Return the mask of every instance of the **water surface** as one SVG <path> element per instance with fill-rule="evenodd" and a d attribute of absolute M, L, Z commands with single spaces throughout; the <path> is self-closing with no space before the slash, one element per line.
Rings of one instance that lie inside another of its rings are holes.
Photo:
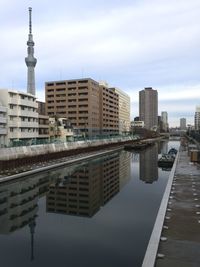
<path fill-rule="evenodd" d="M 144 255 L 168 178 L 169 170 L 163 170 L 157 167 L 157 161 L 159 153 L 166 153 L 171 146 L 177 146 L 179 142 L 173 143 L 163 142 L 138 153 L 133 153 L 121 151 L 68 167 L 58 169 L 0 185 L 0 263 L 2 267 L 56 266 L 63 267 L 123 267 L 133 267 L 141 266 Z"/>

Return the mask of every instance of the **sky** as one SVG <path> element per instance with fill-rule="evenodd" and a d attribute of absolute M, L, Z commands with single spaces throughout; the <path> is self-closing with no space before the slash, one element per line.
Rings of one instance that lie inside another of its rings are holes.
<path fill-rule="evenodd" d="M 32 6 L 33 38 L 35 45 L 35 56 L 38 62 L 35 69 L 36 85 L 36 95 L 39 100 L 44 100 L 44 83 L 48 81 L 72 79 L 88 77 L 98 81 L 105 81 L 111 86 L 119 87 L 131 97 L 131 119 L 138 115 L 139 91 L 147 87 L 152 87 L 158 91 L 159 107 L 159 115 L 163 111 L 167 111 L 170 126 L 179 126 L 180 118 L 185 117 L 188 124 L 194 124 L 194 115 L 196 106 L 200 104 L 200 0 L 109 0 L 105 1 L 95 0 L 76 0 L 72 1 L 66 0 L 53 1 L 41 0 L 0 0 L 0 34 L 1 38 L 0 47 L 0 88 L 8 88 L 26 92 L 27 70 L 24 59 L 27 55 L 28 25 L 28 7 Z"/>

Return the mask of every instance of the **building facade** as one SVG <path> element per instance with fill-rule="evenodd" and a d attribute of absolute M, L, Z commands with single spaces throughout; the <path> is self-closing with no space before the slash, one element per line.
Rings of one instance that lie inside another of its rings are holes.
<path fill-rule="evenodd" d="M 61 81 L 45 82 L 46 114 L 50 117 L 57 117 L 69 119 L 73 128 L 77 131 L 79 135 L 86 136 L 94 136 L 100 134 L 99 99 L 99 84 L 95 81 L 89 78 L 87 79 L 78 79 Z"/>
<path fill-rule="evenodd" d="M 116 93 L 118 94 L 119 98 L 119 134 L 125 134 L 130 132 L 130 99 L 129 95 L 124 92 L 118 88 L 113 88 Z"/>
<path fill-rule="evenodd" d="M 157 90 L 155 90 L 150 87 L 146 88 L 145 88 L 139 92 L 139 113 L 140 121 L 144 121 L 145 128 L 151 130 L 157 128 L 158 124 L 158 95 Z"/>
<path fill-rule="evenodd" d="M 162 111 L 161 114 L 162 127 L 161 131 L 168 132 L 169 128 L 168 121 L 168 113 L 166 111 Z"/>
<path fill-rule="evenodd" d="M 7 108 L 7 141 L 6 145 L 12 145 L 16 142 L 23 142 L 25 145 L 30 143 L 38 137 L 38 114 L 37 110 L 38 104 L 37 104 L 35 96 L 22 92 L 12 90 L 4 89 L 0 89 L 0 100 L 3 106 Z"/>
<path fill-rule="evenodd" d="M 195 130 L 198 131 L 200 130 L 200 106 L 197 106 L 196 109 L 195 113 L 194 122 Z"/>
<path fill-rule="evenodd" d="M 99 85 L 100 95 L 100 108 L 99 112 L 100 120 L 100 124 L 101 134 L 110 136 L 119 134 L 119 96 L 115 91 L 113 88 L 108 88 L 107 84 L 101 84 Z"/>
<path fill-rule="evenodd" d="M 2 105 L 0 102 L 0 147 L 5 147 L 7 143 L 7 108 L 3 106 Z"/>
<path fill-rule="evenodd" d="M 186 118 L 180 118 L 180 130 L 184 130 L 185 132 L 186 128 Z"/>
<path fill-rule="evenodd" d="M 37 101 L 38 107 L 38 111 L 38 140 L 42 142 L 44 141 L 48 141 L 50 136 L 49 135 L 49 116 L 46 115 L 46 106 L 45 102 Z"/>

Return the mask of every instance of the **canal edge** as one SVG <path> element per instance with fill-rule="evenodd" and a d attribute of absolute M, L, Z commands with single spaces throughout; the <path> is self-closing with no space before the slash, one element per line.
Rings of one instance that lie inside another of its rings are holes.
<path fill-rule="evenodd" d="M 83 155 L 79 158 L 74 159 L 64 162 L 58 163 L 51 165 L 43 167 L 37 169 L 24 172 L 0 178 L 0 184 L 6 182 L 22 178 L 24 177 L 33 175 L 38 173 L 43 172 L 50 170 L 51 170 L 64 166 L 73 165 L 71 164 L 77 163 L 81 161 L 86 161 L 93 158 L 116 152 L 124 149 L 121 146 L 114 149 L 109 150 L 95 153 L 96 154 L 87 155 Z"/>
<path fill-rule="evenodd" d="M 179 153 L 178 151 L 176 158 L 169 176 L 167 185 L 162 199 L 158 213 L 156 219 L 152 232 L 146 251 L 145 255 L 143 260 L 142 267 L 154 267 L 157 256 L 158 248 L 160 241 L 161 234 L 163 227 L 166 212 L 169 199 L 170 193 L 175 172 L 179 157 Z"/>

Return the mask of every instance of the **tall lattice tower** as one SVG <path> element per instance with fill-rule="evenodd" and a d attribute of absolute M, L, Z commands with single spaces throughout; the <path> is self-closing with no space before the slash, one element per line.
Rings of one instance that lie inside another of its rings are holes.
<path fill-rule="evenodd" d="M 36 65 L 37 61 L 37 60 L 34 56 L 34 44 L 32 32 L 32 19 L 31 17 L 32 13 L 32 9 L 33 8 L 29 7 L 29 32 L 27 44 L 28 48 L 27 49 L 28 55 L 25 59 L 26 64 L 28 69 L 27 72 L 27 93 L 29 93 L 33 95 L 35 95 L 35 73 L 34 69 Z"/>

